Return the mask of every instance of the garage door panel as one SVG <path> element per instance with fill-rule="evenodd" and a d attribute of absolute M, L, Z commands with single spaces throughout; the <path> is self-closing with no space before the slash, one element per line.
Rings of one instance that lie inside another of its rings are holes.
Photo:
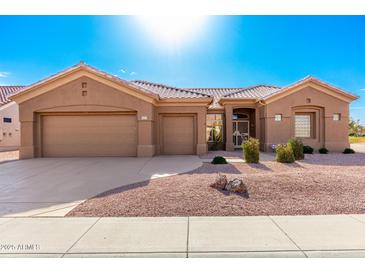
<path fill-rule="evenodd" d="M 64 116 L 44 116 L 42 126 L 42 148 L 43 156 L 47 157 L 108 156 L 136 156 L 137 136 L 136 115 L 66 115 Z"/>
<path fill-rule="evenodd" d="M 164 116 L 163 119 L 163 154 L 174 154 L 178 155 L 185 154 L 195 154 L 194 143 L 195 136 L 194 129 L 194 116 Z"/>
<path fill-rule="evenodd" d="M 136 156 L 135 150 L 129 146 L 122 146 L 117 150 L 114 145 L 95 145 L 91 148 L 89 144 L 87 145 L 73 145 L 61 144 L 59 145 L 43 145 L 43 149 L 46 153 L 42 156 L 47 157 L 85 157 L 108 156 Z"/>

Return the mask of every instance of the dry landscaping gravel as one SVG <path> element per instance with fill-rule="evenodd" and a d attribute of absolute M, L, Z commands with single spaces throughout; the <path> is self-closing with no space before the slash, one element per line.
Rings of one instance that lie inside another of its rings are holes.
<path fill-rule="evenodd" d="M 365 153 L 360 153 L 351 155 L 336 154 L 320 155 L 306 155 L 306 159 L 292 164 L 284 164 L 271 161 L 258 164 L 235 163 L 224 165 L 214 165 L 207 163 L 195 170 L 187 173 L 153 180 L 111 190 L 86 201 L 70 212 L 67 216 L 230 216 L 263 215 L 349 214 L 365 213 Z M 227 175 L 228 179 L 236 177 L 243 178 L 249 192 L 249 197 L 224 193 L 209 187 L 216 177 L 218 172 Z"/>

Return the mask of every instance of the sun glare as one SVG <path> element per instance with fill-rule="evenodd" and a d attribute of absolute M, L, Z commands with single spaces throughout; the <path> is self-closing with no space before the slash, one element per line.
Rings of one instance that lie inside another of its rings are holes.
<path fill-rule="evenodd" d="M 138 21 L 151 37 L 159 42 L 161 42 L 168 46 L 178 46 L 183 43 L 187 42 L 194 38 L 199 32 L 204 24 L 206 20 L 206 16 L 138 16 Z"/>

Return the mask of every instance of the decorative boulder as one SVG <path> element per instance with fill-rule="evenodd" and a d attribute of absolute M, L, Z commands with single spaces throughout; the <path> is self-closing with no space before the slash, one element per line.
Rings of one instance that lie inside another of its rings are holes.
<path fill-rule="evenodd" d="M 244 184 L 242 179 L 236 178 L 232 180 L 231 180 L 226 184 L 225 189 L 226 190 L 231 192 L 240 193 L 247 193 L 248 191 L 248 190 L 245 184 Z"/>
<path fill-rule="evenodd" d="M 216 178 L 214 183 L 210 185 L 212 187 L 217 189 L 224 190 L 226 186 L 228 181 L 226 176 L 219 173 L 217 178 Z"/>

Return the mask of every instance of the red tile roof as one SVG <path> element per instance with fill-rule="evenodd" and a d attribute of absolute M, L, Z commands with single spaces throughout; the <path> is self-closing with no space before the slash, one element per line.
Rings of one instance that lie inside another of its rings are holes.
<path fill-rule="evenodd" d="M 243 88 L 240 90 L 227 94 L 222 97 L 227 98 L 240 98 L 257 99 L 261 99 L 261 98 L 270 96 L 279 91 L 281 88 L 275 86 L 265 85 L 256 85 L 258 86 L 253 86 L 245 88 Z"/>
<path fill-rule="evenodd" d="M 162 98 L 207 98 L 211 97 L 211 96 L 207 94 L 186 89 L 173 87 L 162 84 L 159 84 L 146 81 L 138 80 L 134 80 L 136 81 L 132 81 L 132 83 L 152 92 L 159 95 Z"/>
<path fill-rule="evenodd" d="M 4 105 L 10 102 L 12 101 L 9 98 L 10 96 L 15 94 L 22 90 L 25 86 L 21 86 L 17 85 L 18 86 L 0 86 L 0 106 Z"/>
<path fill-rule="evenodd" d="M 84 68 L 95 73 L 112 80 L 129 86 L 139 92 L 145 93 L 152 97 L 161 98 L 209 98 L 213 97 L 213 102 L 208 108 L 221 108 L 222 106 L 218 103 L 220 99 L 249 99 L 264 100 L 298 85 L 305 83 L 303 82 L 311 81 L 336 91 L 354 99 L 358 98 L 357 97 L 310 76 L 303 79 L 289 86 L 282 88 L 270 85 L 259 85 L 243 88 L 180 88 L 139 80 L 131 81 L 123 80 L 118 77 L 102 71 L 86 64 L 82 62 L 65 70 L 24 88 L 24 92 L 28 91 L 33 87 L 40 85 L 57 77 L 60 75 L 69 73 L 80 68 Z M 10 102 L 9 96 L 19 93 L 25 86 L 0 86 L 0 106 L 9 102 Z"/>
<path fill-rule="evenodd" d="M 245 88 L 186 88 L 189 90 L 204 93 L 213 96 L 214 100 L 212 104 L 209 108 L 215 109 L 216 108 L 221 108 L 222 106 L 218 103 L 221 98 L 234 98 L 238 99 L 242 98 L 251 99 L 260 99 L 264 96 L 269 96 L 281 89 L 278 87 L 266 85 L 259 85 Z"/>
<path fill-rule="evenodd" d="M 208 107 L 211 109 L 221 108 L 222 107 L 218 102 L 222 97 L 226 95 L 236 91 L 241 90 L 241 88 L 185 88 L 188 90 L 206 94 L 212 96 L 213 98 L 213 103 Z"/>

